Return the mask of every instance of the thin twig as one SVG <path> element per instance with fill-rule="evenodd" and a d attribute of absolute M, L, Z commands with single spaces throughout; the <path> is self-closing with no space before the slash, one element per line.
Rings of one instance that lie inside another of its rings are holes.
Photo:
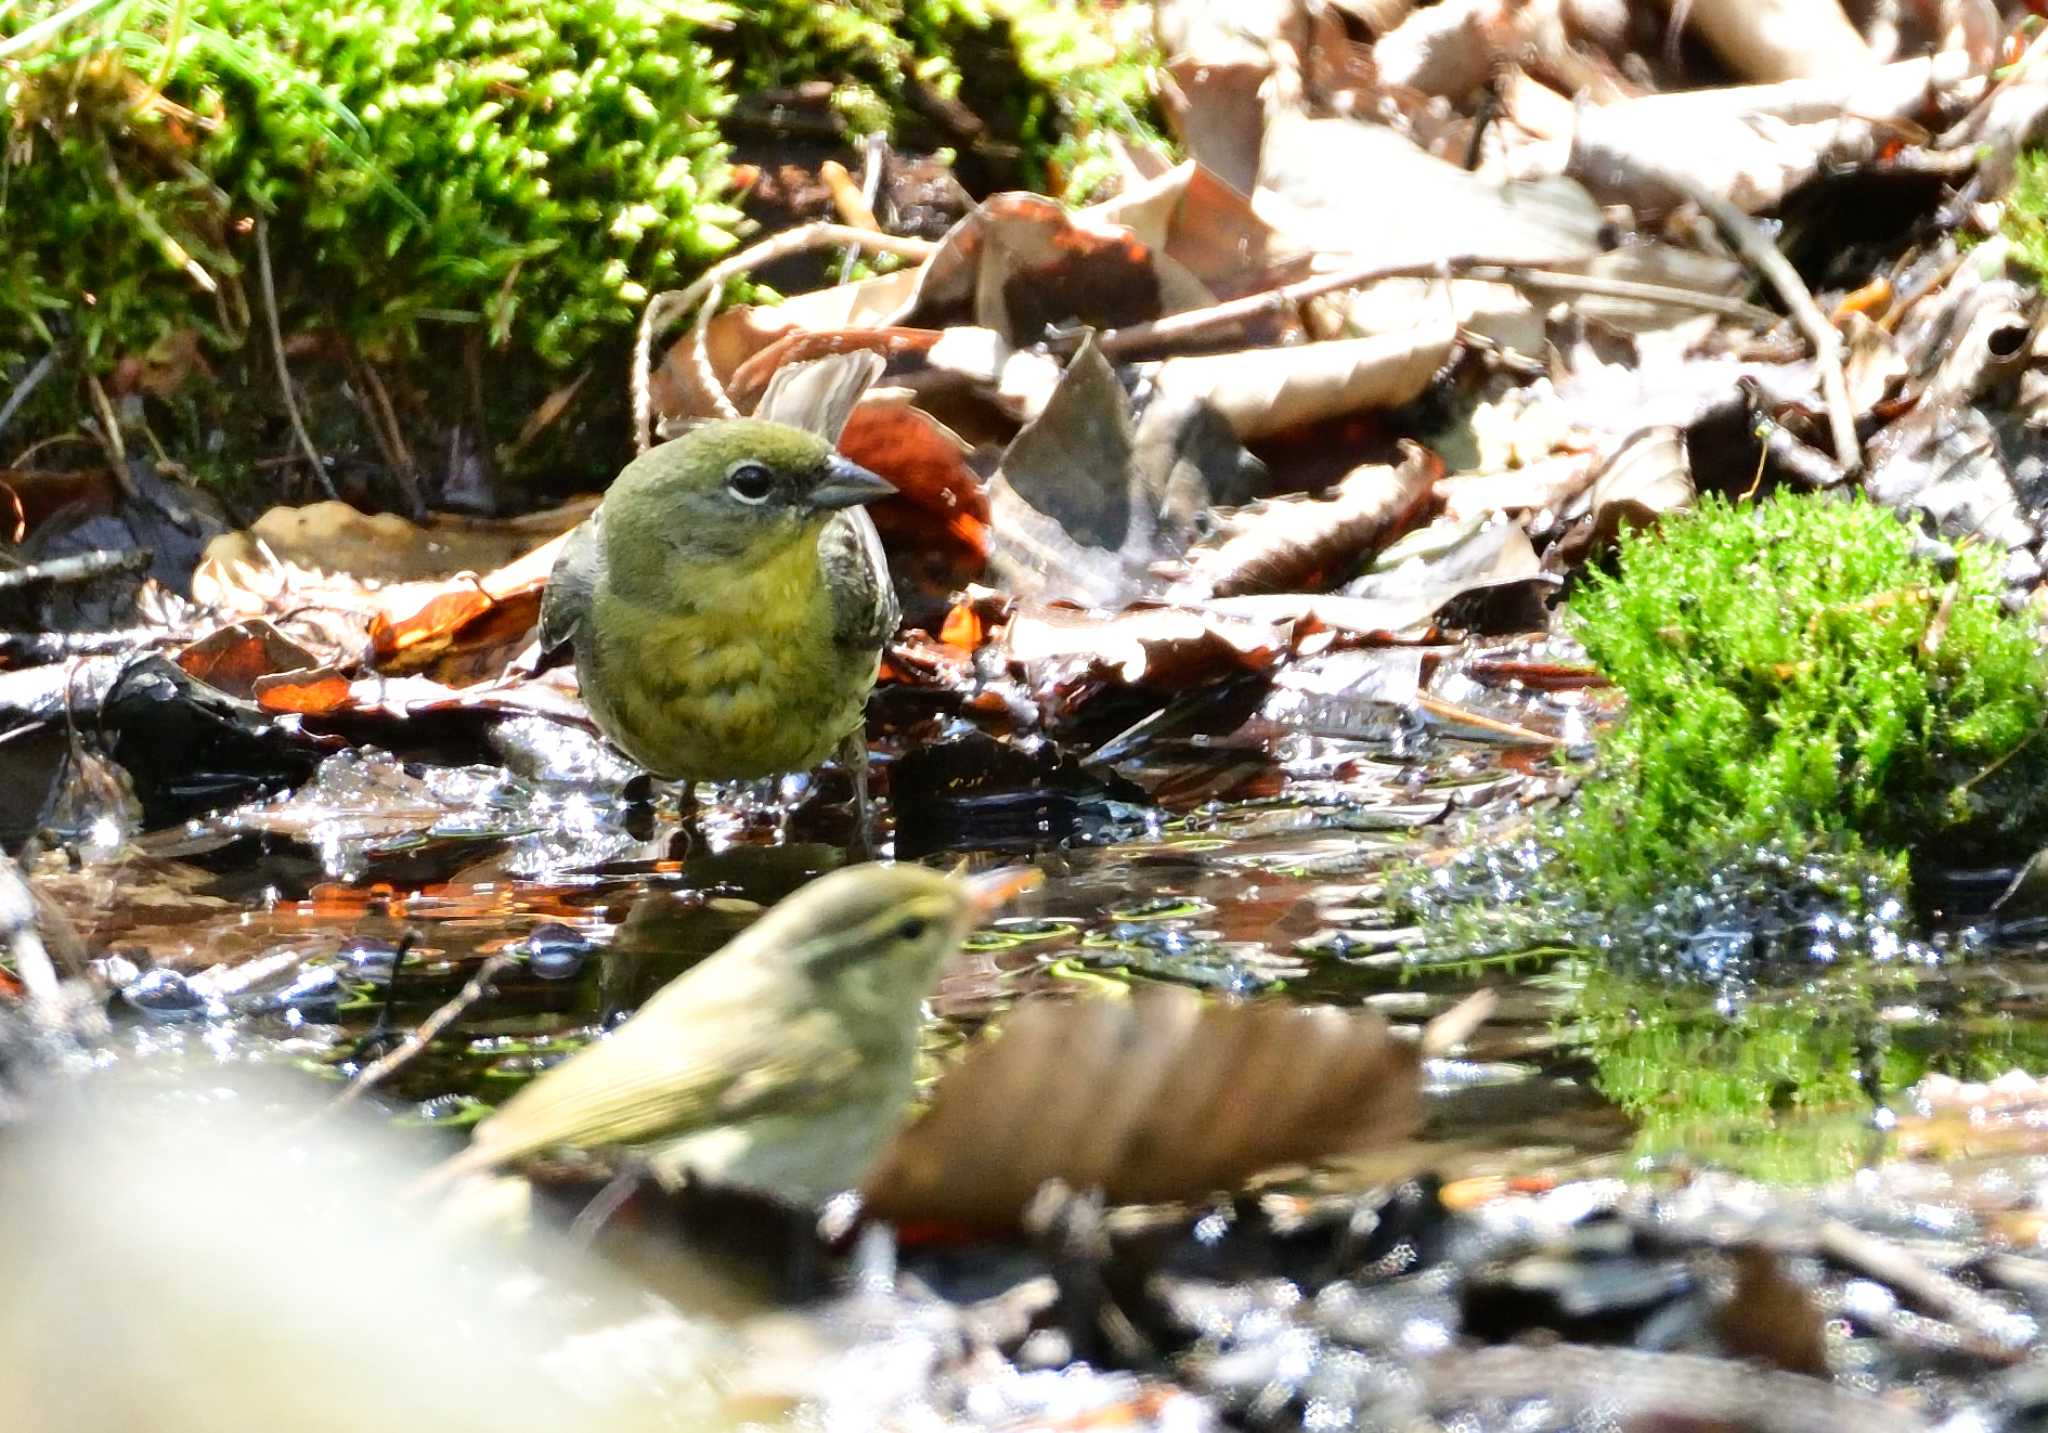
<path fill-rule="evenodd" d="M 294 434 L 312 468 L 317 481 L 331 499 L 339 496 L 304 423 L 296 402 L 287 363 L 276 301 L 271 258 L 267 240 L 267 221 L 260 212 L 255 218 L 254 231 L 258 254 L 260 291 L 264 302 L 266 320 L 284 407 Z"/>
<path fill-rule="evenodd" d="M 865 158 L 860 193 L 860 208 L 870 225 L 878 229 L 881 227 L 875 211 L 886 151 L 886 136 L 880 130 L 869 133 L 865 142 Z M 843 254 L 838 274 L 838 282 L 842 285 L 850 281 L 858 253 L 849 247 Z"/>
<path fill-rule="evenodd" d="M 449 1025 L 486 994 L 491 980 L 517 957 L 510 951 L 501 951 L 486 959 L 474 975 L 455 996 L 433 1012 L 395 1048 L 363 1069 L 332 1103 L 335 1108 L 352 1103 L 415 1058 Z"/>
<path fill-rule="evenodd" d="M 99 422 L 101 443 L 106 453 L 117 484 L 130 500 L 138 497 L 133 477 L 128 470 L 125 442 L 112 405 L 97 375 L 88 370 L 86 374 L 87 388 Z"/>
<path fill-rule="evenodd" d="M 705 305 L 713 311 L 726 283 L 756 267 L 811 249 L 848 245 L 920 261 L 927 260 L 940 246 L 933 241 L 872 231 L 846 225 L 817 222 L 786 231 L 715 264 L 684 289 L 660 292 L 649 300 L 637 332 L 631 382 L 635 452 L 646 452 L 652 441 L 651 354 L 655 340 L 682 314 Z M 725 416 L 736 416 L 698 341 L 692 344 L 693 375 L 717 409 Z M 709 328 L 709 315 L 700 313 L 696 331 L 699 337 Z"/>
<path fill-rule="evenodd" d="M 58 350 L 52 349 L 35 363 L 9 396 L 5 404 L 0 406 L 0 432 L 4 430 L 16 413 L 55 368 L 58 361 Z"/>
<path fill-rule="evenodd" d="M 104 173 L 118 205 L 156 244 L 168 263 L 184 272 L 201 290 L 210 295 L 218 294 L 218 285 L 211 275 L 142 203 L 130 190 L 122 175 L 110 145 L 102 134 L 99 140 Z"/>
<path fill-rule="evenodd" d="M 1533 289 L 1651 302 L 1715 313 L 1768 329 L 1778 317 L 1758 306 L 1723 295 L 1656 284 L 1532 268 L 1463 256 L 1436 261 L 1397 265 L 1371 265 L 1314 276 L 1269 291 L 1097 334 L 1097 348 L 1108 356 L 1123 357 L 1172 344 L 1212 336 L 1251 319 L 1284 313 L 1309 299 L 1386 280 L 1447 277 L 1502 283 Z"/>

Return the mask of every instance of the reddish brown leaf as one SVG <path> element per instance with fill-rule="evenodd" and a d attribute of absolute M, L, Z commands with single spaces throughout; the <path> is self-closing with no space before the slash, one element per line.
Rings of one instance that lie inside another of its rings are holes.
<path fill-rule="evenodd" d="M 263 710 L 273 713 L 324 716 L 346 709 L 350 702 L 350 682 L 338 671 L 329 668 L 256 678 L 252 685 L 254 699 Z"/>
<path fill-rule="evenodd" d="M 235 697 L 252 699 L 258 679 L 279 673 L 299 671 L 317 666 L 319 661 L 308 650 L 287 638 L 268 622 L 259 620 L 226 625 L 187 647 L 174 659 L 187 674 Z"/>
<path fill-rule="evenodd" d="M 866 401 L 856 408 L 839 441 L 841 452 L 892 482 L 899 493 L 869 509 L 889 553 L 894 575 L 914 581 L 939 601 L 981 575 L 989 553 L 989 502 L 980 478 L 968 464 L 963 443 L 926 414 L 906 404 L 883 399 Z"/>
<path fill-rule="evenodd" d="M 422 671 L 453 650 L 496 645 L 516 638 L 536 621 L 540 595 L 566 537 L 566 533 L 483 578 L 453 579 L 421 605 L 418 600 L 419 585 L 412 585 L 399 601 L 383 603 L 371 621 L 372 663 L 381 671 L 396 673 Z"/>
<path fill-rule="evenodd" d="M 742 412 L 752 412 L 776 372 L 787 364 L 808 361 L 846 352 L 877 351 L 894 362 L 927 353 L 943 335 L 934 329 L 896 328 L 856 328 L 821 331 L 799 331 L 782 336 L 749 357 L 732 372 L 727 395 Z"/>

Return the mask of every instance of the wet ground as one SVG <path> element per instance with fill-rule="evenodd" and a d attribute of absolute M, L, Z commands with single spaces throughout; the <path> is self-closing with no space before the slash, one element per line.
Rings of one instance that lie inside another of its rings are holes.
<path fill-rule="evenodd" d="M 1934 897 L 1956 908 L 1928 928 L 1897 907 L 1842 918 L 1839 942 L 1817 912 L 1819 958 L 1705 982 L 1642 969 L 1617 952 L 1507 946 L 1494 957 L 1449 950 L 1387 887 L 1476 847 L 1506 854 L 1489 865 L 1443 869 L 1423 906 L 1476 919 L 1513 904 L 1517 842 L 1571 786 L 1571 762 L 1610 702 L 1574 678 L 1569 653 L 1526 642 L 1476 645 L 1429 665 L 1420 703 L 1374 700 L 1395 652 L 1343 653 L 1305 664 L 1220 735 L 1175 735 L 1156 721 L 1097 744 L 1088 759 L 1026 741 L 1029 759 L 958 722 L 882 750 L 881 786 L 896 791 L 900 843 L 925 860 L 1031 861 L 1048 880 L 970 944 L 933 1001 L 932 1068 L 992 1013 L 1023 996 L 1163 980 L 1239 997 L 1369 1005 L 1398 1025 L 1418 1026 L 1481 986 L 1499 994 L 1499 1012 L 1456 1058 L 1429 1065 L 1429 1119 L 1416 1161 L 1448 1179 L 1556 1180 L 1646 1167 L 1677 1151 L 1775 1180 L 1845 1175 L 1884 1147 L 1879 1109 L 1930 1071 L 1969 1080 L 2048 1063 L 2034 945 L 1967 928 L 2006 873 L 1956 873 Z M 143 836 L 130 859 L 54 877 L 54 886 L 120 988 L 114 1015 L 137 1047 L 194 1040 L 256 1056 L 280 1055 L 339 1081 L 379 1056 L 498 957 L 488 992 L 379 1092 L 405 1123 L 459 1126 L 620 1018 L 790 890 L 847 858 L 843 777 L 719 792 L 679 834 L 674 811 L 578 729 L 524 717 L 497 727 L 484 762 L 451 760 L 447 743 L 398 754 L 366 745 L 336 751 L 294 792 Z M 1706 942 L 1747 938 L 1710 925 Z"/>
<path fill-rule="evenodd" d="M 1249 703 L 1207 694 L 1059 746 L 996 740 L 910 691 L 881 695 L 880 773 L 904 853 L 935 862 L 1032 862 L 1047 880 L 971 941 L 934 998 L 926 1048 L 934 1073 L 988 1019 L 1016 1000 L 1163 981 L 1239 998 L 1361 1005 L 1415 1028 L 1484 986 L 1498 1011 L 1455 1056 L 1425 1064 L 1426 1119 L 1417 1137 L 1205 1209 L 1101 1211 L 1083 1199 L 1053 1208 L 1022 1243 L 812 1249 L 808 1231 L 695 1209 L 675 1218 L 745 1266 L 752 1292 L 735 1305 L 667 1235 L 661 1205 L 633 1208 L 608 1235 L 625 1268 L 694 1311 L 686 1343 L 716 1345 L 742 1414 L 940 1427 L 1038 1419 L 1073 1427 L 1521 1428 L 2027 1427 L 2041 1396 L 2027 1372 L 2048 1280 L 2032 1253 L 2044 1226 L 2043 1090 L 1957 1084 L 2048 1065 L 2039 944 L 1982 917 L 2009 872 L 1950 872 L 1920 895 L 1934 917 L 1884 899 L 1756 914 L 1737 874 L 1646 922 L 1532 945 L 1516 912 L 1533 823 L 1570 794 L 1574 766 L 1611 703 L 1563 648 L 1521 639 L 1429 654 L 1374 651 L 1309 659 Z M 714 795 L 683 832 L 672 796 L 649 791 L 584 731 L 534 716 L 458 733 L 423 726 L 333 748 L 295 789 L 143 835 L 118 859 L 44 872 L 114 989 L 112 1064 L 152 1055 L 293 1065 L 339 1088 L 467 989 L 476 998 L 372 1097 L 426 1159 L 531 1075 L 595 1037 L 806 879 L 846 861 L 846 783 L 837 773 Z M 114 812 L 71 815 L 115 846 Z M 553 1191 L 565 1224 L 593 1189 Z M 1499 923 L 1499 949 L 1475 954 L 1470 935 Z M 798 1287 L 812 1300 L 794 1322 L 775 1322 Z"/>

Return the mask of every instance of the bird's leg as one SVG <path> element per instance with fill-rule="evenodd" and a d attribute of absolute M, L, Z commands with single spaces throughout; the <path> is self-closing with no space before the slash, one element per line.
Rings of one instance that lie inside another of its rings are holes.
<path fill-rule="evenodd" d="M 694 783 L 688 780 L 667 780 L 650 776 L 648 784 L 653 830 L 650 834 L 659 835 L 660 847 L 671 859 L 684 860 L 692 847 L 699 844 L 697 829 L 699 809 L 695 796 Z"/>
<path fill-rule="evenodd" d="M 857 726 L 841 740 L 836 759 L 850 774 L 854 792 L 855 831 L 850 853 L 863 857 L 874 857 L 879 849 L 869 788 L 869 753 L 864 726 Z"/>

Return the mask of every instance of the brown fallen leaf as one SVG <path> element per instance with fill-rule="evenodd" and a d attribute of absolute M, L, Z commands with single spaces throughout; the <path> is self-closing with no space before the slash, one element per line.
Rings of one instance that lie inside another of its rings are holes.
<path fill-rule="evenodd" d="M 1456 338 L 1455 325 L 1447 319 L 1412 331 L 1380 337 L 1346 339 L 1232 353 L 1168 358 L 1160 363 L 1138 365 L 1160 392 L 1183 401 L 1206 401 L 1222 413 L 1239 439 L 1247 441 L 1318 421 L 1370 409 L 1397 407 L 1418 397 L 1449 358 Z"/>
<path fill-rule="evenodd" d="M 501 645 L 514 641 L 537 620 L 540 596 L 566 537 L 566 533 L 482 577 L 457 577 L 421 601 L 416 584 L 398 592 L 380 594 L 370 626 L 373 666 L 391 674 L 421 671 L 457 649 Z"/>
<path fill-rule="evenodd" d="M 858 328 L 791 332 L 760 349 L 734 370 L 727 385 L 729 399 L 743 412 L 753 412 L 775 373 L 790 364 L 811 361 L 844 352 L 873 351 L 894 362 L 917 358 L 929 352 L 942 336 L 937 330 L 898 327 Z"/>
<path fill-rule="evenodd" d="M 866 1205 L 885 1217 L 942 1219 L 977 1227 L 1010 1228 L 1044 1181 L 1057 1178 L 1078 1189 L 1100 1188 L 1111 1202 L 1157 1202 L 1225 1192 L 1261 1171 L 1400 1140 L 1417 1122 L 1419 1047 L 1394 1035 L 1373 1013 L 1279 1003 L 1219 1004 L 1188 991 L 1163 987 L 1140 991 L 1130 999 L 1027 1000 L 937 1083 L 929 1110 L 894 1139 L 862 1186 Z"/>
<path fill-rule="evenodd" d="M 465 571 L 488 572 L 512 561 L 541 542 L 574 528 L 596 506 L 596 498 L 585 498 L 519 519 L 496 520 L 440 515 L 418 524 L 394 514 L 364 514 L 348 504 L 333 500 L 297 507 L 280 506 L 269 509 L 245 531 L 222 535 L 208 545 L 203 558 L 218 567 L 234 563 L 262 564 L 264 548 L 287 564 L 370 582 L 440 581 Z"/>
<path fill-rule="evenodd" d="M 934 610 L 942 610 L 947 596 L 980 577 L 990 553 L 990 504 L 982 481 L 967 461 L 967 445 L 931 416 L 907 403 L 884 397 L 871 397 L 857 406 L 838 440 L 841 453 L 896 485 L 897 495 L 869 507 L 898 585 L 930 598 Z"/>
<path fill-rule="evenodd" d="M 174 659 L 187 674 L 233 696 L 246 700 L 254 698 L 256 681 L 274 674 L 309 669 L 320 665 L 313 653 L 286 637 L 267 621 L 257 620 L 224 625 L 180 651 Z"/>
<path fill-rule="evenodd" d="M 1049 326 L 1075 322 L 1108 329 L 1208 305 L 1214 296 L 1178 263 L 1143 242 L 1127 228 L 1087 214 L 1070 213 L 1054 200 L 1030 193 L 993 194 L 951 230 L 920 272 L 916 296 L 888 322 L 935 328 L 966 320 L 996 332 L 1011 344 L 1037 342 Z"/>
<path fill-rule="evenodd" d="M 1363 465 L 1353 470 L 1324 495 L 1274 498 L 1236 515 L 1229 521 L 1229 536 L 1220 545 L 1190 554 L 1187 574 L 1168 594 L 1171 598 L 1190 601 L 1280 591 L 1317 590 L 1350 575 L 1362 557 L 1404 529 L 1430 501 L 1433 485 L 1442 474 L 1442 462 L 1420 445 L 1404 441 L 1402 461 L 1396 465 Z"/>
<path fill-rule="evenodd" d="M 1003 642 L 1009 659 L 1022 664 L 1074 659 L 1124 682 L 1190 683 L 1238 670 L 1269 669 L 1291 646 L 1289 625 L 1174 607 L 1138 607 L 1107 617 L 1061 606 L 1022 606 L 1004 629 Z"/>

